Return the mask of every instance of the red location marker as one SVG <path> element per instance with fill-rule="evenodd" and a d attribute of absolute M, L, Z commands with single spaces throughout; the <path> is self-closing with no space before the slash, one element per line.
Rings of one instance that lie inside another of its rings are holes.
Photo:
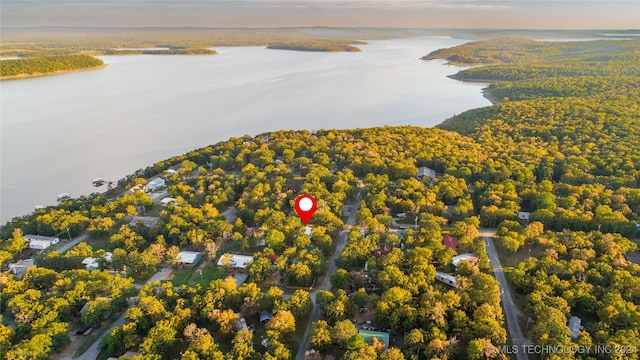
<path fill-rule="evenodd" d="M 305 225 L 307 224 L 315 212 L 317 207 L 316 200 L 312 196 L 307 194 L 303 194 L 298 197 L 295 202 L 295 209 Z"/>

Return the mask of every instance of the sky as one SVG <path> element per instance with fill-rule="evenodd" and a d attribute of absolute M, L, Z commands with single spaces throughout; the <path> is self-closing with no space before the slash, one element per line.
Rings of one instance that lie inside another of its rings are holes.
<path fill-rule="evenodd" d="M 305 26 L 363 27 L 469 28 L 516 29 L 640 29 L 640 0 L 609 0 L 589 1 L 567 0 L 514 0 L 504 1 L 482 0 L 310 0 L 161 0 L 93 0 L 85 1 L 63 0 L 0 0 L 0 18 L 2 27 L 53 26 L 143 27 L 154 26 L 183 27 L 282 27 Z"/>

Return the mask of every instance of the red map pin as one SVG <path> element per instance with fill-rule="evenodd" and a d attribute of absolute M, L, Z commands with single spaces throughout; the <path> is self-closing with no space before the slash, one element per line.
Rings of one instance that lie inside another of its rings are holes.
<path fill-rule="evenodd" d="M 295 209 L 305 225 L 307 224 L 315 212 L 317 207 L 316 200 L 312 196 L 307 194 L 303 194 L 298 197 L 295 202 Z"/>

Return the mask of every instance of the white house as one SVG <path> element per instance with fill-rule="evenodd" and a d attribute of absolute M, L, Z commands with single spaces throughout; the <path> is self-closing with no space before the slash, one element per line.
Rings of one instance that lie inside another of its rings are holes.
<path fill-rule="evenodd" d="M 571 316 L 570 320 L 569 318 L 568 326 L 571 332 L 573 340 L 577 339 L 579 335 L 579 331 L 584 329 L 584 328 L 581 324 L 581 320 L 580 318 L 575 316 Z"/>
<path fill-rule="evenodd" d="M 436 274 L 435 279 L 441 282 L 454 287 L 457 287 L 457 281 L 455 277 L 449 274 L 441 272 L 436 272 Z"/>
<path fill-rule="evenodd" d="M 34 266 L 34 260 L 32 259 L 26 259 L 24 260 L 19 261 L 16 263 L 10 263 L 9 266 L 9 272 L 14 274 L 18 280 L 22 279 L 28 268 Z"/>
<path fill-rule="evenodd" d="M 457 268 L 460 262 L 464 260 L 469 262 L 471 265 L 475 266 L 477 263 L 479 259 L 478 258 L 475 254 L 469 253 L 465 253 L 453 257 L 452 260 L 451 264 L 453 268 Z"/>
<path fill-rule="evenodd" d="M 177 204 L 177 200 L 175 198 L 169 197 L 165 197 L 159 202 L 165 207 L 169 205 L 169 203 L 173 202 Z"/>
<path fill-rule="evenodd" d="M 24 236 L 25 241 L 29 242 L 29 247 L 32 249 L 43 250 L 59 242 L 59 238 L 55 237 L 44 236 L 28 234 Z"/>
<path fill-rule="evenodd" d="M 424 177 L 427 177 L 431 179 L 435 179 L 436 178 L 436 174 L 435 170 L 431 169 L 427 167 L 420 167 L 419 169 L 418 167 L 417 178 L 419 178 L 420 179 Z"/>
<path fill-rule="evenodd" d="M 183 265 L 190 265 L 192 266 L 196 264 L 200 261 L 202 255 L 198 252 L 188 251 L 180 251 L 175 259 L 179 260 Z"/>
<path fill-rule="evenodd" d="M 217 263 L 218 266 L 226 266 L 241 269 L 245 269 L 250 266 L 253 262 L 253 256 L 249 256 L 236 254 L 223 254 L 219 259 Z"/>
<path fill-rule="evenodd" d="M 520 211 L 522 212 L 518 212 L 518 219 L 521 220 L 530 220 L 531 213 L 529 212 L 524 212 Z"/>
<path fill-rule="evenodd" d="M 157 177 L 150 181 L 146 184 L 147 192 L 153 192 L 164 187 L 165 187 L 165 180 L 161 178 Z"/>
<path fill-rule="evenodd" d="M 100 257 L 102 258 L 95 258 L 89 257 L 85 258 L 82 262 L 83 265 L 85 265 L 86 269 L 90 271 L 92 270 L 99 269 L 100 267 L 99 261 L 100 259 L 104 259 L 105 261 L 110 263 L 112 260 L 112 253 L 110 252 L 106 252 L 105 254 Z"/>

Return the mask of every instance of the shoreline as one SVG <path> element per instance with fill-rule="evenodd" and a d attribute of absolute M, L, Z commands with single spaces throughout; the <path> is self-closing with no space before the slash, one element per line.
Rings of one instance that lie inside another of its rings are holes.
<path fill-rule="evenodd" d="M 486 87 L 482 89 L 482 95 L 494 105 L 500 104 L 502 101 L 498 99 L 490 93 L 489 88 L 490 87 Z"/>
<path fill-rule="evenodd" d="M 84 71 L 96 70 L 104 68 L 108 65 L 104 64 L 99 66 L 94 67 L 77 69 L 67 70 L 61 70 L 48 73 L 23 74 L 11 76 L 0 76 L 0 81 L 13 80 L 19 80 L 39 77 L 59 75 L 69 73 Z"/>

